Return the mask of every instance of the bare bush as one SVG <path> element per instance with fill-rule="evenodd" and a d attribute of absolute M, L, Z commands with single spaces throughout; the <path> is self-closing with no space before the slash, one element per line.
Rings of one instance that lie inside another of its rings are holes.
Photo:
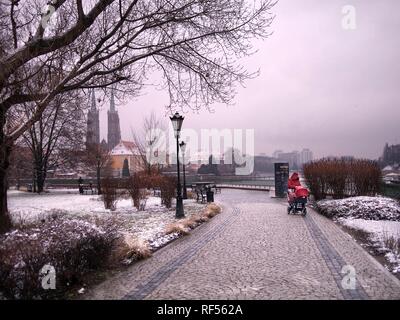
<path fill-rule="evenodd" d="M 102 267 L 110 254 L 116 235 L 113 229 L 103 229 L 89 223 L 78 220 L 56 218 L 28 229 L 16 230 L 2 236 L 0 244 L 0 290 L 7 298 L 16 299 L 46 298 L 61 295 L 71 286 L 81 282 L 88 272 Z M 56 290 L 44 290 L 41 283 L 40 271 L 46 265 L 51 265 L 56 271 Z"/>
<path fill-rule="evenodd" d="M 390 235 L 386 232 L 384 232 L 383 237 L 383 241 L 385 248 L 397 255 L 400 255 L 400 234 L 399 234 L 396 236 Z"/>
<path fill-rule="evenodd" d="M 316 200 L 324 199 L 329 194 L 336 199 L 340 199 L 349 196 L 360 196 L 375 195 L 379 192 L 381 184 L 381 171 L 378 165 L 375 161 L 360 159 L 353 160 L 337 159 L 321 159 L 323 160 L 314 161 L 304 165 L 304 175 L 311 192 Z"/>
<path fill-rule="evenodd" d="M 171 208 L 172 204 L 172 200 L 176 195 L 176 179 L 177 178 L 164 176 L 159 182 L 160 184 L 159 186 L 161 190 L 161 201 L 164 206 L 168 208 Z"/>
<path fill-rule="evenodd" d="M 132 200 L 134 207 L 138 210 L 145 210 L 145 208 L 148 196 L 146 188 L 148 187 L 148 180 L 146 176 L 142 173 L 135 173 L 135 174 L 126 180 L 126 188 L 128 193 Z"/>
<path fill-rule="evenodd" d="M 109 209 L 113 211 L 116 210 L 116 203 L 118 199 L 118 183 L 110 176 L 105 176 L 101 181 L 102 197 L 105 207 L 105 209 Z"/>

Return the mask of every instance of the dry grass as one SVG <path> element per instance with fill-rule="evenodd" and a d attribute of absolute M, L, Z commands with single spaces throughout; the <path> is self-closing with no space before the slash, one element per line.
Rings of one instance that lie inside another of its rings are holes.
<path fill-rule="evenodd" d="M 190 229 L 194 229 L 200 222 L 197 218 L 196 220 L 196 215 L 192 215 L 192 216 L 182 221 L 183 226 Z"/>
<path fill-rule="evenodd" d="M 206 208 L 203 213 L 203 215 L 210 219 L 214 217 L 218 214 L 221 213 L 221 208 L 214 203 L 210 203 Z"/>
<path fill-rule="evenodd" d="M 191 191 L 187 191 L 187 195 L 188 199 L 195 199 L 197 198 L 196 193 Z"/>
<path fill-rule="evenodd" d="M 209 221 L 213 217 L 220 213 L 221 213 L 221 209 L 217 204 L 211 203 L 200 213 L 194 214 L 187 218 L 174 223 L 169 224 L 166 228 L 165 233 L 168 234 L 176 233 L 180 235 L 187 235 L 191 229 L 193 229 L 202 223 Z"/>
<path fill-rule="evenodd" d="M 144 259 L 150 257 L 152 254 L 149 244 L 145 241 L 139 239 L 130 234 L 125 234 L 116 241 L 114 249 L 110 259 L 110 264 L 118 264 L 122 263 L 125 264 L 129 264 L 135 261 Z"/>
<path fill-rule="evenodd" d="M 385 247 L 397 255 L 400 255 L 400 236 L 398 235 L 397 237 L 389 235 L 388 234 L 386 231 L 383 235 L 383 240 Z"/>
<path fill-rule="evenodd" d="M 184 226 L 184 221 L 179 221 L 181 222 L 170 223 L 172 224 L 167 225 L 165 233 L 168 234 L 177 233 L 181 235 L 187 235 L 189 232 L 188 228 Z"/>

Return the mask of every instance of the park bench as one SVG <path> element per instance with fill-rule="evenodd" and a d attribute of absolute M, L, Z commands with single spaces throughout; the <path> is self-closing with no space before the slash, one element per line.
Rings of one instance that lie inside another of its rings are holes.
<path fill-rule="evenodd" d="M 217 185 L 214 185 L 210 188 L 214 189 L 215 193 L 216 194 L 221 193 L 221 188 L 216 186 Z"/>
<path fill-rule="evenodd" d="M 195 189 L 196 195 L 196 200 L 197 202 L 201 201 L 201 203 L 205 203 L 206 201 L 206 194 L 205 189 L 201 188 L 197 188 Z"/>
<path fill-rule="evenodd" d="M 91 184 L 84 184 L 79 187 L 79 189 L 80 187 L 82 191 L 81 194 L 87 194 L 85 195 L 89 194 L 89 191 L 93 196 L 93 194 L 97 194 L 97 188 L 96 188 Z"/>
<path fill-rule="evenodd" d="M 154 188 L 153 191 L 153 195 L 157 197 L 161 197 L 161 189 L 159 188 Z"/>

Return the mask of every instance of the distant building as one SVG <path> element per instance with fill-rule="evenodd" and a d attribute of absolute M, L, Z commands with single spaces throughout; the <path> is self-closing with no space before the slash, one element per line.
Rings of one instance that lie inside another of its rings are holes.
<path fill-rule="evenodd" d="M 303 165 L 312 161 L 313 159 L 313 154 L 311 150 L 306 148 L 302 150 L 299 155 L 299 161 L 300 165 Z"/>
<path fill-rule="evenodd" d="M 118 112 L 115 107 L 114 89 L 112 89 L 111 94 L 110 106 L 110 110 L 108 112 L 108 146 L 109 150 L 112 150 L 121 140 L 121 134 L 119 117 Z"/>
<path fill-rule="evenodd" d="M 296 170 L 297 170 L 301 169 L 303 165 L 313 160 L 313 154 L 311 150 L 306 148 L 302 149 L 304 150 L 300 151 L 295 150 L 291 152 L 283 152 L 282 150 L 278 150 L 273 153 L 273 158 L 275 158 L 275 162 L 285 162 L 289 163 L 290 168 Z"/>
<path fill-rule="evenodd" d="M 281 150 L 276 150 L 272 155 L 272 157 L 278 159 L 281 153 L 283 153 L 283 151 Z"/>
<path fill-rule="evenodd" d="M 122 173 L 125 159 L 128 161 L 129 172 L 131 176 L 136 172 L 144 170 L 144 165 L 142 157 L 134 143 L 129 141 L 121 141 L 110 151 L 111 161 L 111 165 L 112 171 L 114 176 L 118 177 L 122 177 Z"/>
<path fill-rule="evenodd" d="M 274 172 L 274 163 L 273 158 L 259 155 L 254 157 L 254 170 L 256 174 L 261 173 L 270 173 Z"/>
<path fill-rule="evenodd" d="M 300 163 L 299 152 L 297 151 L 291 151 L 293 152 L 289 152 L 283 153 L 285 152 L 280 153 L 277 159 L 278 159 L 279 162 L 285 162 L 289 163 L 289 167 L 292 169 L 297 170 L 300 168 Z"/>
<path fill-rule="evenodd" d="M 386 142 L 383 153 L 382 157 L 380 158 L 380 162 L 381 162 L 383 166 L 398 164 L 400 164 L 400 144 L 394 145 L 390 145 Z"/>

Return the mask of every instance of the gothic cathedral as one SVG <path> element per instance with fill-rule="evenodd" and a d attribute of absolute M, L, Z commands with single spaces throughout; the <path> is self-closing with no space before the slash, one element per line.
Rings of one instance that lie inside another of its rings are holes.
<path fill-rule="evenodd" d="M 96 106 L 95 92 L 92 89 L 91 94 L 91 106 L 88 112 L 87 119 L 86 147 L 92 145 L 96 145 L 100 144 L 100 132 L 99 111 Z M 107 137 L 108 139 L 107 146 L 108 150 L 112 150 L 121 140 L 121 134 L 119 117 L 118 112 L 115 107 L 114 88 L 111 92 L 110 109 L 108 112 L 108 133 Z"/>

